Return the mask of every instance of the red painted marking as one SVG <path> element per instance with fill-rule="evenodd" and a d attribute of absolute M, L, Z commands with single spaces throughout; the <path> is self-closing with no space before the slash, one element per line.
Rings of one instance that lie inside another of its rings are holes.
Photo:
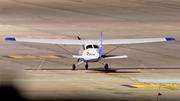
<path fill-rule="evenodd" d="M 32 36 L 30 36 L 11 36 L 14 37 L 27 37 L 25 38 L 30 37 Z"/>
<path fill-rule="evenodd" d="M 46 71 L 44 70 L 31 70 L 34 71 Z"/>
<path fill-rule="evenodd" d="M 43 37 L 43 39 L 61 39 L 58 37 Z"/>
<path fill-rule="evenodd" d="M 158 96 L 162 96 L 162 94 L 160 93 L 158 93 Z"/>
<path fill-rule="evenodd" d="M 155 70 L 153 69 L 138 69 L 141 70 Z"/>
<path fill-rule="evenodd" d="M 100 72 L 100 74 L 113 74 L 111 73 L 104 73 Z"/>
<path fill-rule="evenodd" d="M 84 67 L 78 67 L 84 69 L 86 68 Z"/>

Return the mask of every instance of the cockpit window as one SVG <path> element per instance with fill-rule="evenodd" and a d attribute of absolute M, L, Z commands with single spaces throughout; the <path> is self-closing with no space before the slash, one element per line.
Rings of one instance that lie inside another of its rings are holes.
<path fill-rule="evenodd" d="M 82 46 L 83 50 L 85 50 L 85 46 L 84 45 Z"/>
<path fill-rule="evenodd" d="M 95 47 L 93 48 L 98 48 L 98 46 L 96 45 L 92 45 Z"/>
<path fill-rule="evenodd" d="M 93 48 L 98 48 L 98 46 L 96 45 L 91 46 L 93 45 L 88 45 L 87 44 L 86 49 L 92 48 L 95 47 Z"/>
<path fill-rule="evenodd" d="M 87 44 L 86 49 L 92 48 L 92 45 L 88 45 Z"/>

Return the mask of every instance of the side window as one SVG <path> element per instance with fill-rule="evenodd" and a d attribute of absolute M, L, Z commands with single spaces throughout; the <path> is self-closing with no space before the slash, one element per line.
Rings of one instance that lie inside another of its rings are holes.
<path fill-rule="evenodd" d="M 85 50 L 85 46 L 83 44 L 82 48 L 83 46 L 83 50 Z"/>
<path fill-rule="evenodd" d="M 98 48 L 98 46 L 96 45 L 92 45 L 95 47 L 93 48 Z"/>

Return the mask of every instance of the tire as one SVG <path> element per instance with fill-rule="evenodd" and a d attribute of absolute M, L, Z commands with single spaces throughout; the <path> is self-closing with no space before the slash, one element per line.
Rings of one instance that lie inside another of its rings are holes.
<path fill-rule="evenodd" d="M 108 71 L 108 64 L 105 64 L 104 69 L 105 67 L 105 71 Z"/>
<path fill-rule="evenodd" d="M 88 69 L 88 64 L 85 64 L 85 69 Z"/>
<path fill-rule="evenodd" d="M 72 69 L 73 70 L 77 69 L 76 68 L 75 64 L 73 64 Z"/>

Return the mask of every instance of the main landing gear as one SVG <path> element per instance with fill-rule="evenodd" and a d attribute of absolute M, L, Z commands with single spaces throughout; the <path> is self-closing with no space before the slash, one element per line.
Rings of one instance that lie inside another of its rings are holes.
<path fill-rule="evenodd" d="M 104 69 L 105 67 L 105 71 L 108 71 L 108 64 L 105 64 Z"/>
<path fill-rule="evenodd" d="M 76 65 L 74 64 L 73 63 L 72 70 L 75 70 L 76 69 Z"/>
<path fill-rule="evenodd" d="M 75 70 L 77 68 L 75 67 L 82 63 L 84 62 L 81 62 L 76 65 L 74 63 L 72 66 L 72 70 Z M 108 71 L 109 67 L 108 64 L 105 64 L 105 65 L 102 63 L 104 65 L 105 71 Z M 88 68 L 88 63 L 86 62 L 85 67 L 86 71 Z"/>
<path fill-rule="evenodd" d="M 85 64 L 85 69 L 88 69 L 88 63 Z"/>
<path fill-rule="evenodd" d="M 73 64 L 72 66 L 72 70 L 75 70 L 76 69 L 76 65 L 77 66 L 82 63 L 83 63 L 83 61 L 77 64 L 78 65 Z M 88 63 L 86 61 L 85 68 L 86 69 L 88 69 Z"/>
<path fill-rule="evenodd" d="M 85 61 L 83 61 L 79 62 L 79 63 L 75 65 L 74 63 L 72 66 L 72 70 L 75 70 L 77 66 L 83 63 Z M 88 63 L 86 62 L 85 68 L 88 69 Z"/>

